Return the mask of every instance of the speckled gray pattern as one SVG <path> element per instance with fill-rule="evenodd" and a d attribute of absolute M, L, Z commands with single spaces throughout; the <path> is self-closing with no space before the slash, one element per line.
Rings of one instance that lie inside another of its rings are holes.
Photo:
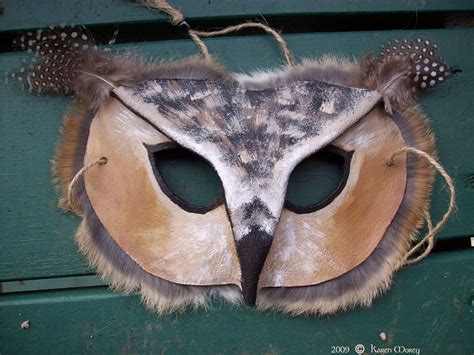
<path fill-rule="evenodd" d="M 174 140 L 181 136 L 185 145 L 189 140 L 198 144 L 211 143 L 216 148 L 212 151 L 226 163 L 242 170 L 241 179 L 258 179 L 262 182 L 273 174 L 275 163 L 283 158 L 285 152 L 305 143 L 311 138 L 320 135 L 322 128 L 330 121 L 341 120 L 341 116 L 349 116 L 352 109 L 367 100 L 372 92 L 341 86 L 337 86 L 318 81 L 291 81 L 272 88 L 258 89 L 245 89 L 236 84 L 226 84 L 218 81 L 202 80 L 163 80 L 159 79 L 139 83 L 134 87 L 119 88 L 113 92 L 128 106 L 152 123 L 156 116 L 161 116 L 173 126 Z M 156 111 L 141 112 L 141 103 L 152 105 Z M 242 159 L 243 155 L 249 159 Z"/>

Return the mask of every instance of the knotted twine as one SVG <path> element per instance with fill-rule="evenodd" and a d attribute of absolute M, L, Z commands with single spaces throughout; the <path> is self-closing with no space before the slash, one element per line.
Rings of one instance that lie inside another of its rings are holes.
<path fill-rule="evenodd" d="M 272 35 L 276 40 L 280 46 L 284 54 L 286 61 L 289 66 L 293 66 L 294 59 L 293 55 L 289 49 L 287 44 L 279 32 L 264 24 L 257 22 L 248 22 L 237 25 L 227 27 L 221 30 L 213 31 L 201 31 L 193 30 L 185 20 L 184 15 L 178 10 L 173 7 L 165 0 L 137 0 L 137 2 L 150 8 L 159 10 L 167 14 L 171 23 L 176 26 L 181 27 L 187 31 L 190 37 L 201 51 L 201 52 L 206 59 L 211 59 L 212 57 L 206 45 L 200 37 L 214 37 L 240 31 L 247 28 L 259 28 Z"/>
<path fill-rule="evenodd" d="M 395 158 L 399 155 L 405 152 L 414 154 L 425 159 L 432 166 L 437 170 L 444 179 L 448 187 L 450 194 L 450 196 L 448 208 L 438 223 L 433 227 L 429 212 L 425 210 L 423 212 L 428 228 L 428 233 L 417 243 L 412 247 L 404 257 L 401 262 L 402 265 L 414 264 L 421 260 L 430 253 L 434 246 L 434 240 L 435 236 L 444 226 L 455 208 L 455 197 L 456 195 L 454 183 L 452 179 L 438 161 L 424 151 L 411 147 L 404 147 L 392 154 L 391 158 L 388 160 L 387 165 L 390 167 L 395 164 Z M 426 247 L 421 254 L 416 257 L 411 258 L 413 254 L 422 248 L 424 246 Z"/>

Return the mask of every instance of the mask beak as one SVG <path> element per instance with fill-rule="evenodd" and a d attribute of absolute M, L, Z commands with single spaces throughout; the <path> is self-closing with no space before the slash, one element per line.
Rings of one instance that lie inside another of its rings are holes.
<path fill-rule="evenodd" d="M 258 226 L 253 226 L 248 234 L 244 235 L 236 244 L 237 253 L 240 261 L 242 279 L 241 284 L 245 303 L 250 306 L 254 306 L 256 302 L 257 288 L 260 274 L 271 246 L 273 236 L 264 231 L 260 230 Z"/>

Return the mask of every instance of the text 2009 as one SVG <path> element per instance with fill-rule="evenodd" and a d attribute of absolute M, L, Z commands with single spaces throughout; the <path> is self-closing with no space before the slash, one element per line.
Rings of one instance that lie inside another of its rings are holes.
<path fill-rule="evenodd" d="M 338 354 L 343 353 L 341 354 L 346 354 L 350 352 L 350 347 L 348 346 L 331 346 L 331 353 L 334 354 Z"/>

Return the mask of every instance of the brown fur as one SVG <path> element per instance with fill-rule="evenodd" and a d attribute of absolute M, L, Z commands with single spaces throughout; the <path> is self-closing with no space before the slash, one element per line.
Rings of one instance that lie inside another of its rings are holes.
<path fill-rule="evenodd" d="M 92 114 L 84 104 L 77 104 L 72 109 L 64 118 L 60 132 L 60 141 L 55 151 L 54 159 L 51 161 L 52 167 L 52 171 L 54 180 L 60 191 L 60 198 L 57 205 L 66 210 L 70 210 L 67 198 L 67 193 L 69 185 L 77 171 L 75 168 L 78 151 L 82 149 L 88 132 L 88 128 Z"/>
<path fill-rule="evenodd" d="M 372 57 L 368 56 L 361 61 L 361 76 L 358 84 L 364 87 L 377 91 L 382 94 L 387 112 L 392 113 L 392 105 L 395 109 L 402 110 L 414 104 L 414 93 L 412 90 L 412 80 L 409 76 L 412 64 L 409 58 L 403 57 L 392 57 L 381 63 L 376 62 Z"/>

